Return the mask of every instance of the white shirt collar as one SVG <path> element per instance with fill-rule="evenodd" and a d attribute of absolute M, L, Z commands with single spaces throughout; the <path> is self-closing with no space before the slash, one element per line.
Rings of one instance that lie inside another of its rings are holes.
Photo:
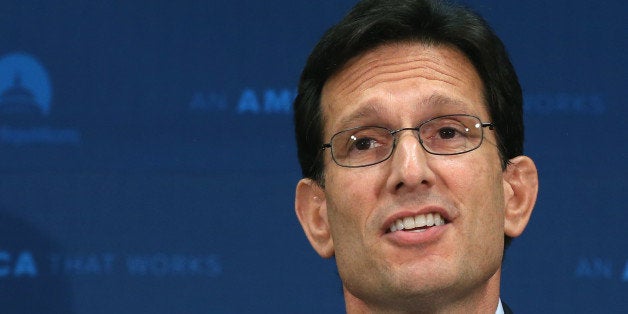
<path fill-rule="evenodd" d="M 495 312 L 495 314 L 504 314 L 504 311 L 501 300 L 500 298 L 499 301 L 498 306 Z"/>

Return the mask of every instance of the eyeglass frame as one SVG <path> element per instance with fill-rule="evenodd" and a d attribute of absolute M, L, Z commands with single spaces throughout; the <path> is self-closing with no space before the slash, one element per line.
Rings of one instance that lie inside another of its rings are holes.
<path fill-rule="evenodd" d="M 338 166 L 349 168 L 360 168 L 375 165 L 383 162 L 389 159 L 393 155 L 398 142 L 398 137 L 395 135 L 402 131 L 407 130 L 416 131 L 419 143 L 426 152 L 433 155 L 442 155 L 447 156 L 463 154 L 470 152 L 479 148 L 483 142 L 484 138 L 484 128 L 488 127 L 490 130 L 494 130 L 495 126 L 492 122 L 484 122 L 477 116 L 469 114 L 447 114 L 449 115 L 436 116 L 422 122 L 416 127 L 401 128 L 396 130 L 391 130 L 385 127 L 377 126 L 360 126 L 342 130 L 332 135 L 328 143 L 322 144 L 320 150 L 323 151 L 329 148 L 332 159 Z M 367 128 L 370 127 L 378 128 L 387 130 L 393 138 L 393 145 L 387 157 L 379 161 L 369 164 L 352 166 L 348 165 L 343 165 L 338 162 L 334 156 L 332 144 L 334 137 L 342 133 L 353 130 L 363 128 Z M 420 128 L 424 125 L 434 120 L 449 117 L 454 117 L 457 116 L 464 116 L 474 118 L 480 123 L 479 129 L 481 130 L 481 139 L 477 146 L 469 150 L 452 153 L 436 153 L 432 152 L 426 148 L 420 135 Z"/>

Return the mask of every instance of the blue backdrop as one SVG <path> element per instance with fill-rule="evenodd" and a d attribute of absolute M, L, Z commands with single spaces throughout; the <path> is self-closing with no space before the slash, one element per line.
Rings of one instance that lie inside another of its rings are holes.
<path fill-rule="evenodd" d="M 294 185 L 300 177 L 296 156 L 290 107 L 304 60 L 325 29 L 340 19 L 355 1 L 256 0 L 228 1 L 61 1 L 3 0 L 0 12 L 0 313 L 315 313 L 344 311 L 341 287 L 333 262 L 320 259 L 309 246 L 293 213 Z M 626 1 L 473 1 L 465 2 L 485 16 L 508 47 L 525 93 L 526 153 L 535 159 L 540 173 L 540 195 L 528 229 L 509 249 L 504 266 L 502 297 L 517 311 L 525 313 L 627 313 L 628 309 L 628 214 L 625 201 L 627 169 L 627 96 L 628 6 Z"/>

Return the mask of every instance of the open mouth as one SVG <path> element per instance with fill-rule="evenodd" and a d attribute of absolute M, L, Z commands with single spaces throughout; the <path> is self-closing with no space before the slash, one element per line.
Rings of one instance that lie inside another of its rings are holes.
<path fill-rule="evenodd" d="M 389 233 L 400 231 L 411 232 L 422 232 L 434 226 L 440 226 L 449 223 L 438 213 L 428 213 L 419 215 L 406 217 L 398 219 L 391 225 L 387 231 Z"/>

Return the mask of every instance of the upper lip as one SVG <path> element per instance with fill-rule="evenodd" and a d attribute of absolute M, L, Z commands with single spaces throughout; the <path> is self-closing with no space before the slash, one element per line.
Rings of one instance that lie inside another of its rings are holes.
<path fill-rule="evenodd" d="M 406 217 L 411 217 L 431 213 L 439 213 L 446 222 L 450 222 L 452 218 L 450 213 L 444 208 L 440 206 L 432 205 L 427 205 L 429 206 L 424 206 L 416 210 L 405 210 L 399 211 L 388 217 L 383 223 L 382 228 L 383 233 L 387 233 L 394 222 L 399 219 L 402 219 Z"/>

